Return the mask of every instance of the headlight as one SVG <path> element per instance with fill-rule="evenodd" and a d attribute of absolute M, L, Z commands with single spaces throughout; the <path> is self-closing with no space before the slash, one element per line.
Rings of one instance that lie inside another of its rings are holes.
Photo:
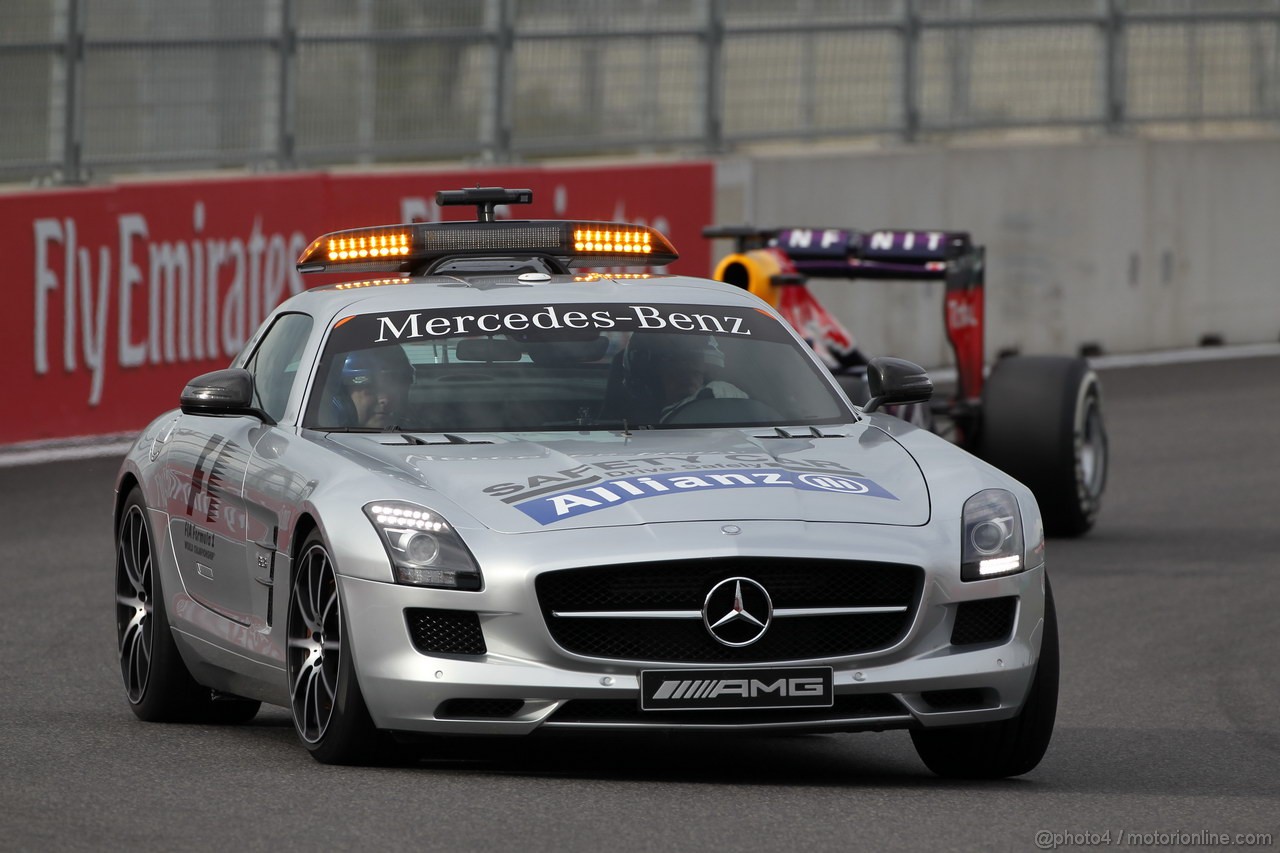
<path fill-rule="evenodd" d="M 973 495 L 966 503 L 963 511 L 961 580 L 971 581 L 1020 572 L 1025 568 L 1022 524 L 1016 500 L 1010 492 L 998 489 L 988 489 Z"/>
<path fill-rule="evenodd" d="M 391 559 L 398 583 L 463 590 L 478 590 L 483 586 L 480 570 L 463 542 L 440 515 L 415 504 L 399 501 L 386 501 L 367 504 L 363 510 L 374 525 Z"/>

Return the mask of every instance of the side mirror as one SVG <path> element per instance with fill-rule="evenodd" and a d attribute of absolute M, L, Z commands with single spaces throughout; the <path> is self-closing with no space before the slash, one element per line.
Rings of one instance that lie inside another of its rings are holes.
<path fill-rule="evenodd" d="M 253 416 L 272 426 L 277 422 L 254 404 L 254 378 L 247 370 L 240 368 L 229 368 L 204 374 L 189 381 L 180 396 L 180 408 L 184 414 L 227 417 L 240 416 Z"/>
<path fill-rule="evenodd" d="M 873 412 L 886 404 L 909 404 L 926 402 L 932 397 L 933 385 L 925 370 L 915 363 L 902 359 L 887 357 L 875 357 L 870 360 L 867 370 L 870 398 L 863 408 L 864 412 Z"/>

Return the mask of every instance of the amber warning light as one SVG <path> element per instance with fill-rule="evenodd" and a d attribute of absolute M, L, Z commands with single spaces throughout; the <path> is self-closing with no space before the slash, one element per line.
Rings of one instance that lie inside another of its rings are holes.
<path fill-rule="evenodd" d="M 326 241 L 327 258 L 332 261 L 339 260 L 375 258 L 398 256 L 407 256 L 410 252 L 410 234 L 406 232 L 373 233 L 350 237 L 330 239 Z"/>
<path fill-rule="evenodd" d="M 598 230 L 575 227 L 574 234 L 574 250 L 580 252 L 596 252 L 647 255 L 653 252 L 652 235 L 648 231 L 630 230 Z"/>

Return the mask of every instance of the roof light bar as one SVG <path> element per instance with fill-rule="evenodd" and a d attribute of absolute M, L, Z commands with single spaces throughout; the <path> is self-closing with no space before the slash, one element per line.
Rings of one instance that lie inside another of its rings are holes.
<path fill-rule="evenodd" d="M 444 259 L 471 256 L 531 257 L 540 256 L 555 259 L 564 267 L 613 265 L 662 266 L 680 257 L 668 239 L 653 227 L 614 222 L 485 220 L 470 222 L 440 222 L 358 228 L 327 234 L 312 242 L 296 261 L 299 272 L 395 272 L 426 273 Z M 492 212 L 492 205 L 531 198 L 530 191 L 477 188 L 446 196 L 446 204 L 476 203 L 482 217 Z"/>

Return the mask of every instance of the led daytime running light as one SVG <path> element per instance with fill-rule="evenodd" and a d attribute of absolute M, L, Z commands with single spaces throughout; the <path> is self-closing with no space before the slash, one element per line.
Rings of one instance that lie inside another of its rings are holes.
<path fill-rule="evenodd" d="M 1021 569 L 1021 558 L 1019 554 L 982 560 L 978 563 L 978 574 L 984 576 L 989 576 L 1013 572 Z"/>
<path fill-rule="evenodd" d="M 371 509 L 376 519 L 377 523 L 384 526 L 435 532 L 449 529 L 443 521 L 436 519 L 430 512 L 375 505 Z"/>

